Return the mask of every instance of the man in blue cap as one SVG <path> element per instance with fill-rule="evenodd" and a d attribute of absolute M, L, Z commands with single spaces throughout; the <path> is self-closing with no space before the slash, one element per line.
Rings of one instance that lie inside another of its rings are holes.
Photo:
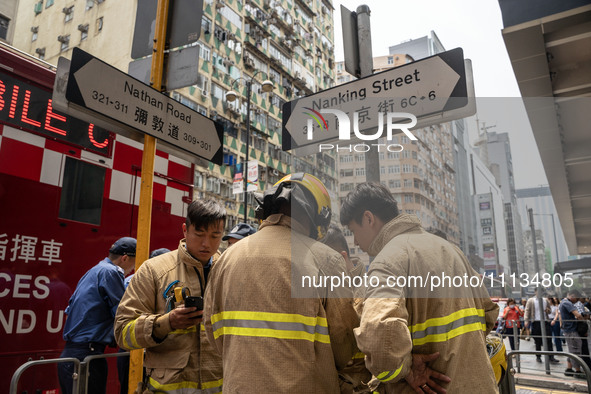
<path fill-rule="evenodd" d="M 114 331 L 113 327 L 116 310 L 125 290 L 123 278 L 135 268 L 136 238 L 124 237 L 117 240 L 110 248 L 108 256 L 90 269 L 80 280 L 70 300 L 66 310 L 67 318 L 64 328 L 63 337 L 67 343 L 60 357 L 72 357 L 82 360 L 89 355 L 103 354 L 106 346 L 115 344 Z M 105 394 L 108 369 L 106 358 L 92 361 L 89 366 L 88 394 Z M 73 378 L 74 368 L 73 363 L 59 363 L 58 368 L 58 374 L 62 393 L 71 394 L 73 389 Z"/>
<path fill-rule="evenodd" d="M 240 240 L 246 237 L 255 233 L 257 231 L 253 227 L 245 223 L 239 223 L 226 235 L 221 239 L 228 242 L 228 248 Z"/>

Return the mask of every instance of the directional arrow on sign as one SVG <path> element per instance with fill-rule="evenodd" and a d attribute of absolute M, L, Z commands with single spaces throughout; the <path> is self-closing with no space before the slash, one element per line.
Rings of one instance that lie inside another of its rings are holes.
<path fill-rule="evenodd" d="M 339 136 L 335 114 L 323 113 L 323 110 L 339 110 L 348 114 L 353 126 L 355 112 L 359 117 L 359 130 L 374 130 L 379 126 L 380 116 L 386 124 L 386 113 L 410 113 L 420 120 L 435 114 L 457 110 L 468 105 L 468 94 L 465 68 L 462 49 L 458 48 L 446 52 L 357 80 L 284 104 L 283 109 L 283 137 L 282 144 L 284 150 L 299 148 L 310 145 L 335 141 Z M 308 131 L 310 118 L 314 131 L 311 137 Z M 463 112 L 460 117 L 470 116 Z"/>
<path fill-rule="evenodd" d="M 223 127 L 219 124 L 94 57 L 78 48 L 74 47 L 66 91 L 66 99 L 72 103 L 105 116 L 195 155 L 218 164 L 222 163 L 223 154 L 222 149 Z"/>

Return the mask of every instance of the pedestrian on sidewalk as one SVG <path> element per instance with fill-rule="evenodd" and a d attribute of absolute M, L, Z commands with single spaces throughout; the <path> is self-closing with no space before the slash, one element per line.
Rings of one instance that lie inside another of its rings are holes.
<path fill-rule="evenodd" d="M 561 352 L 563 351 L 561 336 L 561 321 L 559 309 L 559 302 L 557 298 L 553 297 L 549 297 L 548 301 L 550 305 L 550 312 L 548 316 L 550 320 L 551 329 L 552 335 L 554 338 L 554 343 L 556 347 L 556 351 Z"/>
<path fill-rule="evenodd" d="M 583 359 L 591 370 L 591 360 L 589 356 L 589 345 L 588 341 L 589 327 L 589 317 L 590 311 L 583 305 L 584 298 L 579 298 L 577 302 L 574 305 L 577 309 L 579 313 L 583 316 L 583 321 L 577 322 L 577 331 L 581 338 L 581 354 Z"/>
<path fill-rule="evenodd" d="M 522 298 L 519 303 L 518 305 L 520 312 L 520 324 L 522 328 L 520 338 L 526 340 L 526 341 L 530 341 L 529 333 L 529 329 L 525 326 L 524 316 L 525 314 L 525 309 L 527 300 L 524 298 Z"/>
<path fill-rule="evenodd" d="M 538 290 L 536 289 L 534 296 L 529 299 L 526 304 L 525 315 L 525 326 L 531 329 L 531 335 L 534 339 L 535 343 L 536 351 L 541 351 L 543 341 L 541 325 L 542 321 L 546 328 L 546 334 L 547 351 L 553 351 L 551 331 L 551 327 L 548 318 L 548 314 L 550 310 L 548 302 L 546 298 L 542 298 L 543 306 L 543 310 L 540 311 L 538 299 L 537 298 Z M 550 356 L 550 362 L 555 363 L 559 363 L 559 360 L 552 356 Z M 541 363 L 542 359 L 540 355 L 536 355 L 536 360 Z"/>
<path fill-rule="evenodd" d="M 507 305 L 504 309 L 502 317 L 505 321 L 505 333 L 509 339 L 511 350 L 515 350 L 515 336 L 517 336 L 517 341 L 519 341 L 520 323 L 520 318 L 522 314 L 520 310 L 516 305 L 515 301 L 512 297 L 507 300 Z"/>
<path fill-rule="evenodd" d="M 569 352 L 576 355 L 582 355 L 582 339 L 577 331 L 577 326 L 583 319 L 582 315 L 574 304 L 578 301 L 580 294 L 578 290 L 573 289 L 568 292 L 567 296 L 561 302 L 559 308 L 561 316 L 563 329 Z M 567 361 L 567 368 L 564 373 L 567 376 L 585 377 L 581 370 L 581 364 L 575 359 L 569 359 Z"/>

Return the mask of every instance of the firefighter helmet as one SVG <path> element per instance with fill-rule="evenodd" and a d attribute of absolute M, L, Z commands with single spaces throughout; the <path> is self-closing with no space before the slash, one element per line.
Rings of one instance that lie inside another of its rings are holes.
<path fill-rule="evenodd" d="M 269 190 L 262 196 L 255 194 L 255 198 L 259 204 L 257 217 L 263 219 L 273 213 L 276 213 L 279 206 L 284 202 L 291 202 L 291 208 L 292 216 L 305 215 L 313 225 L 312 237 L 319 239 L 324 235 L 330 223 L 331 217 L 331 202 L 330 197 L 326 188 L 320 180 L 314 176 L 306 173 L 294 173 L 284 177 L 275 184 L 273 189 Z"/>
<path fill-rule="evenodd" d="M 497 384 L 500 384 L 506 375 L 507 367 L 507 363 L 506 350 L 504 342 L 502 336 L 493 332 L 492 334 L 487 335 L 486 339 L 487 345 L 487 349 L 489 356 L 490 361 L 494 372 Z"/>
<path fill-rule="evenodd" d="M 287 182 L 300 184 L 304 189 L 308 193 L 312 196 L 316 206 L 314 214 L 310 214 L 310 219 L 317 227 L 317 240 L 323 237 L 330 223 L 332 211 L 331 210 L 331 201 L 327 190 L 323 183 L 316 177 L 310 174 L 304 173 L 295 173 L 293 174 L 289 174 L 284 177 L 275 184 L 276 185 Z"/>

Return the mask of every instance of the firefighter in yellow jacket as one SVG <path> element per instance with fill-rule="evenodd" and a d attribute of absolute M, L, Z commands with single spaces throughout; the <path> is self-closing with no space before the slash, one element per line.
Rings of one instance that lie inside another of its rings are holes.
<path fill-rule="evenodd" d="M 206 291 L 204 321 L 208 338 L 223 355 L 224 393 L 340 393 L 338 370 L 343 369 L 357 351 L 353 331 L 360 321 L 353 308 L 351 288 L 344 288 L 330 292 L 325 287 L 305 288 L 298 286 L 302 274 L 327 275 L 346 272 L 345 262 L 340 254 L 317 241 L 330 223 L 330 198 L 323 184 L 316 178 L 308 174 L 299 173 L 286 176 L 262 196 L 257 196 L 257 217 L 264 219 L 258 231 L 226 250 L 212 271 L 211 282 Z"/>
<path fill-rule="evenodd" d="M 222 361 L 220 355 L 208 342 L 201 323 L 202 306 L 185 307 L 184 302 L 188 296 L 195 297 L 191 301 L 198 304 L 209 283 L 208 276 L 212 265 L 219 256 L 218 249 L 224 230 L 226 211 L 218 202 L 211 200 L 196 201 L 189 204 L 186 221 L 182 226 L 185 238 L 181 241 L 177 250 L 155 257 L 144 262 L 133 277 L 119 305 L 115 320 L 115 333 L 118 346 L 129 350 L 145 348 L 146 388 L 151 391 L 179 394 L 201 393 L 214 394 L 222 391 Z"/>
<path fill-rule="evenodd" d="M 416 392 L 483 393 L 497 393 L 498 389 L 486 348 L 486 334 L 491 330 L 498 315 L 498 306 L 492 302 L 479 282 L 479 277 L 460 250 L 442 238 L 424 231 L 415 215 L 399 214 L 396 201 L 389 191 L 380 184 L 362 183 L 346 197 L 342 204 L 340 220 L 354 235 L 355 243 L 371 256 L 375 256 L 369 267 L 368 275 L 370 281 L 365 294 L 360 326 L 355 332 L 359 348 L 366 356 L 366 365 L 380 385 L 379 392 L 412 393 Z M 448 276 L 450 283 L 440 281 Z"/>

